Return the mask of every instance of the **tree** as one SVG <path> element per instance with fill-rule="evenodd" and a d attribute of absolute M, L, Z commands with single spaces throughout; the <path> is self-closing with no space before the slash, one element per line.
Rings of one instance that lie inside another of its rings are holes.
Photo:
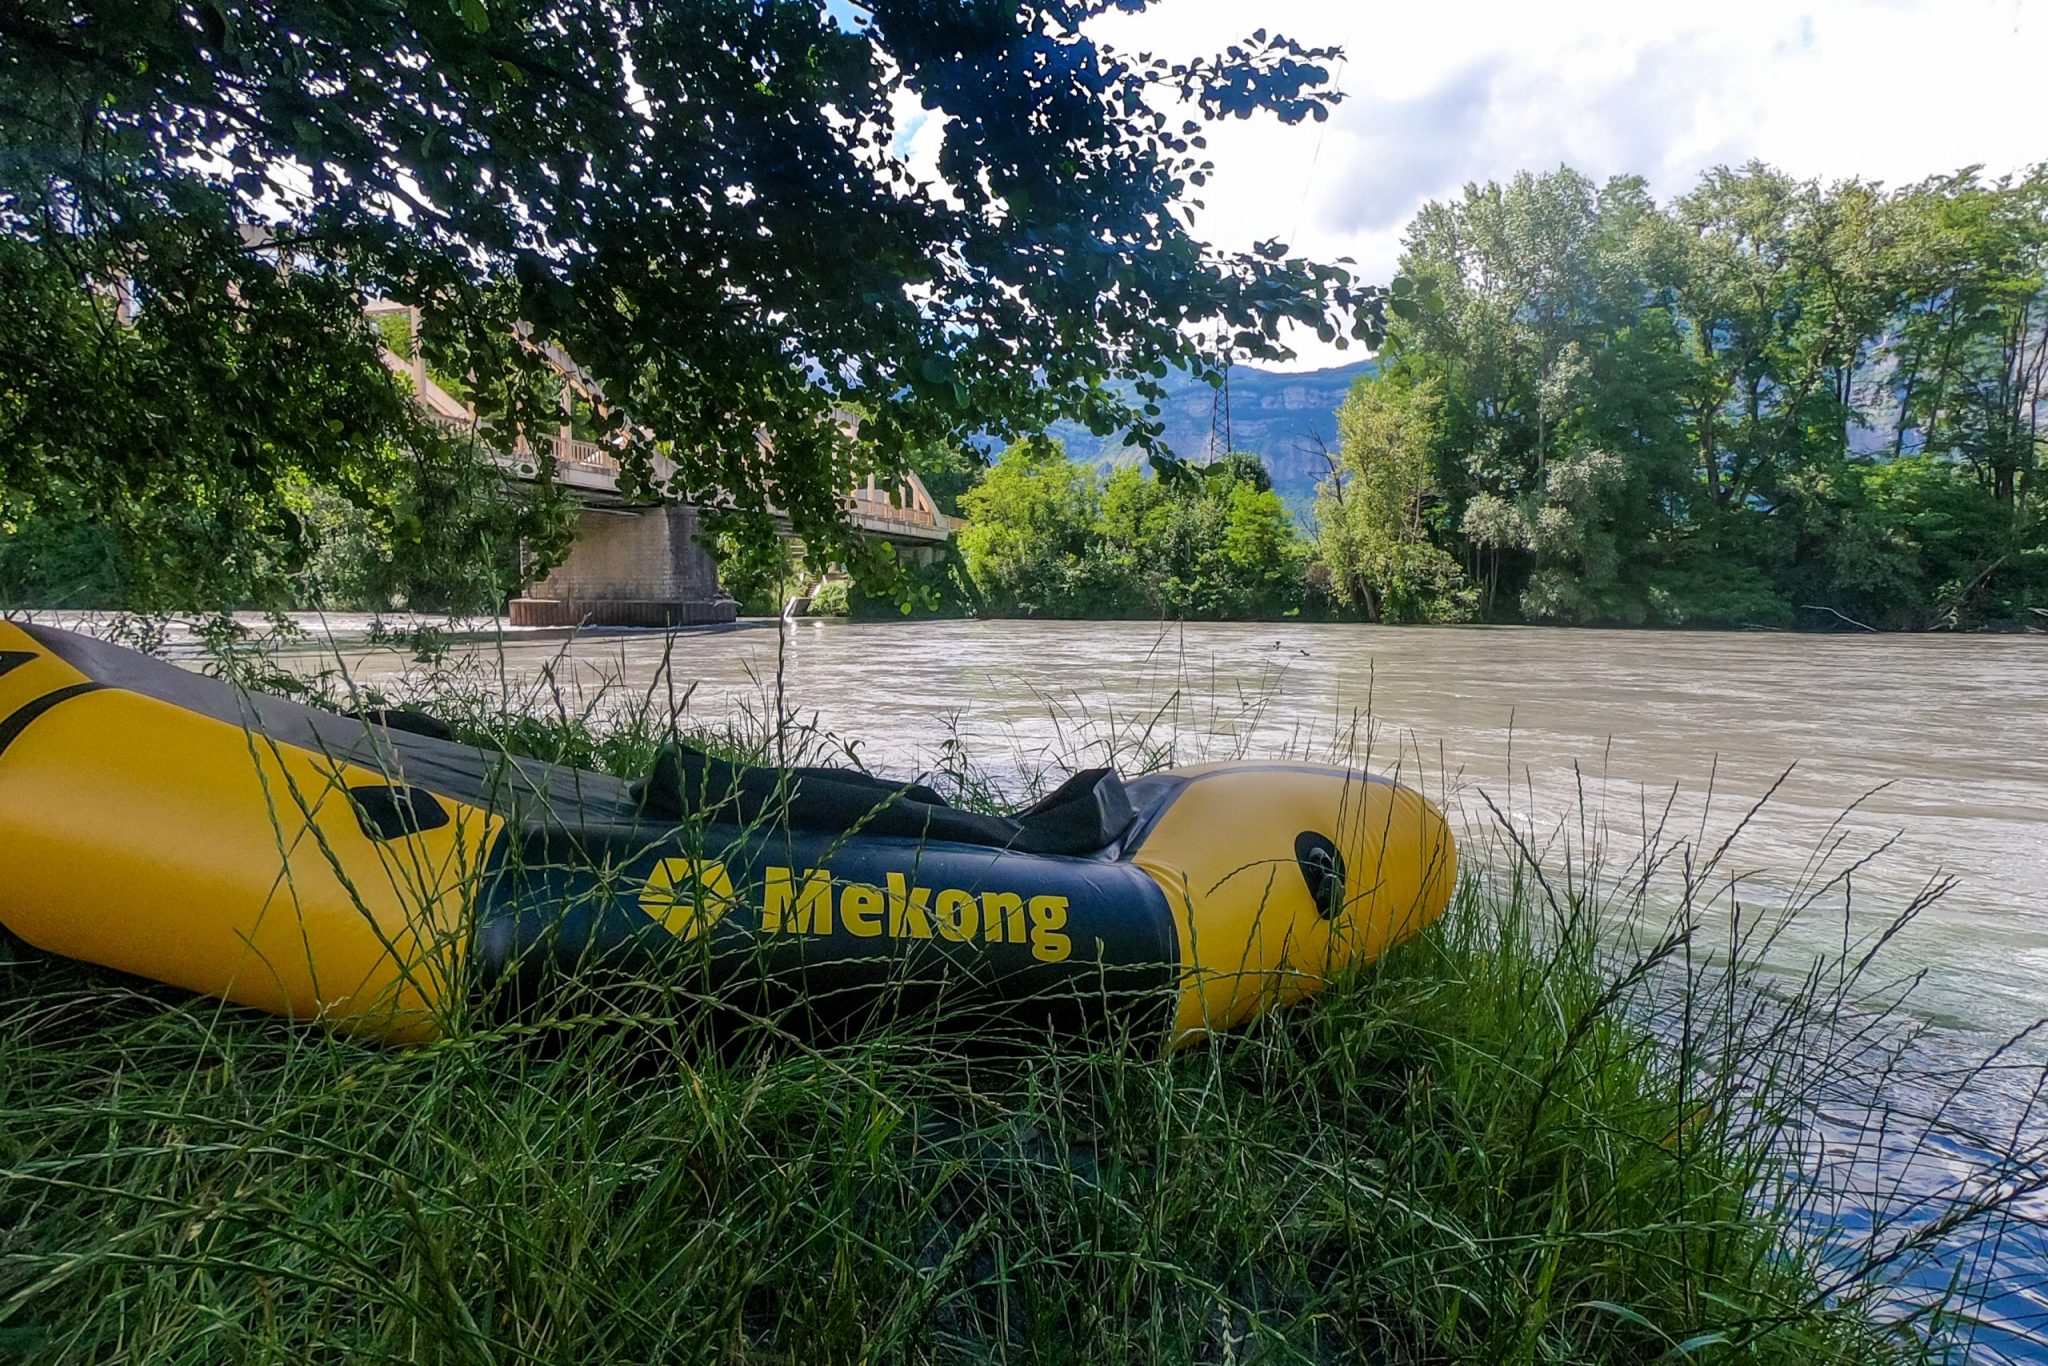
<path fill-rule="evenodd" d="M 1360 376 L 1338 413 L 1339 451 L 1330 476 L 1319 489 L 1315 509 L 1318 556 L 1338 600 L 1361 611 L 1368 620 L 1404 621 L 1457 620 L 1470 615 L 1475 599 L 1455 559 L 1436 543 L 1441 496 L 1434 470 L 1441 401 L 1438 382 L 1431 377 L 1409 385 L 1396 378 Z"/>
<path fill-rule="evenodd" d="M 1097 530 L 1102 554 L 1119 567 L 1147 617 L 1187 620 L 1241 619 L 1282 615 L 1299 606 L 1303 558 L 1299 534 L 1263 463 L 1251 453 L 1239 451 L 1224 455 L 1189 479 L 1148 478 L 1136 467 L 1119 468 L 1105 488 Z"/>
<path fill-rule="evenodd" d="M 1720 508 L 1738 506 L 1751 497 L 1774 498 L 1785 481 L 1810 464 L 1844 458 L 1856 412 L 1855 376 L 1873 357 L 1896 311 L 1899 281 L 1886 262 L 1895 217 L 1875 188 L 1855 181 L 1825 188 L 1755 163 L 1738 170 L 1717 168 L 1675 206 L 1675 216 L 1691 240 L 1674 288 L 1697 373 L 1690 406 L 1708 492 Z"/>
<path fill-rule="evenodd" d="M 1307 552 L 1296 524 L 1280 495 L 1270 487 L 1270 477 L 1260 464 L 1257 477 L 1234 480 L 1228 487 L 1220 549 L 1225 581 L 1235 586 L 1238 600 L 1233 616 L 1258 617 L 1289 613 L 1299 604 Z"/>
<path fill-rule="evenodd" d="M 1137 465 L 1120 466 L 1103 480 L 1093 467 L 1070 460 L 1057 441 L 1037 439 L 1011 446 L 962 502 L 971 523 L 959 535 L 959 550 L 985 610 L 1000 615 L 1208 620 L 1258 618 L 1292 613 L 1300 603 L 1304 557 L 1294 521 L 1256 456 L 1238 452 L 1177 479 L 1153 478 Z"/>
<path fill-rule="evenodd" d="M 2048 167 L 2025 177 L 1984 185 L 1970 171 L 1912 187 L 1898 202 L 1900 248 L 1896 268 L 1904 277 L 1904 309 L 1890 353 L 1899 375 L 1893 455 L 1917 448 L 1966 461 L 2003 504 L 2023 501 L 2023 482 L 2036 464 L 2042 407 L 2048 400 Z"/>
<path fill-rule="evenodd" d="M 770 504 L 821 548 L 843 543 L 840 491 L 861 475 L 895 473 L 909 451 L 987 431 L 1015 437 L 1065 415 L 1155 449 L 1160 382 L 1174 366 L 1206 370 L 1197 324 L 1245 357 L 1282 356 L 1284 324 L 1378 340 L 1380 292 L 1268 242 L 1247 253 L 1208 248 L 1191 233 L 1206 121 L 1268 113 L 1289 122 L 1326 116 L 1331 51 L 1260 32 L 1217 59 L 1171 62 L 1098 43 L 1086 26 L 1111 0 L 996 5 L 745 1 L 467 0 L 449 4 L 363 5 L 327 0 L 29 0 L 0 9 L 0 269 L 11 311 L 0 374 L 0 494 L 14 510 L 66 489 L 102 502 L 168 478 L 248 503 L 288 538 L 279 491 L 301 477 L 341 482 L 377 450 L 437 439 L 408 413 L 357 312 L 371 294 L 419 306 L 432 365 L 467 380 L 500 431 L 553 427 L 560 390 L 550 365 L 566 352 L 605 396 L 592 421 L 625 454 L 628 487 L 711 505 L 747 536 L 771 535 Z M 903 144 L 936 129 L 936 181 L 912 172 Z M 834 418 L 850 402 L 868 413 L 856 437 Z M 1107 385 L 1135 376 L 1135 400 Z"/>
<path fill-rule="evenodd" d="M 1047 438 L 1026 438 L 1005 450 L 980 484 L 963 495 L 961 508 L 971 523 L 958 533 L 958 547 L 965 569 L 978 592 L 998 614 L 1032 616 L 1082 616 L 1099 605 L 1091 600 L 1091 571 L 1106 568 L 1092 552 L 1100 492 L 1094 471 L 1069 460 L 1061 443 Z"/>
<path fill-rule="evenodd" d="M 1442 544 L 1478 591 L 1481 614 L 1509 615 L 1540 602 L 1542 616 L 1641 618 L 1642 565 L 1685 486 L 1675 403 L 1684 375 L 1673 319 L 1655 284 L 1661 244 L 1657 209 L 1639 178 L 1617 177 L 1601 187 L 1569 169 L 1468 188 L 1456 203 L 1427 205 L 1409 229 L 1402 274 L 1427 284 L 1434 305 L 1410 308 L 1390 335 L 1384 378 L 1397 389 L 1431 384 L 1431 474 L 1441 498 Z M 1407 538 L 1402 580 L 1447 606 L 1460 602 L 1464 586 Z M 1373 575 L 1392 576 L 1389 542 L 1356 552 L 1379 558 Z M 1562 590 L 1590 570 L 1607 581 L 1586 595 Z M 1608 455 L 1616 449 L 1631 452 L 1617 467 Z"/>
<path fill-rule="evenodd" d="M 573 530 L 570 506 L 561 500 L 538 498 L 460 450 L 439 464 L 418 455 L 392 451 L 360 503 L 319 485 L 288 491 L 288 501 L 310 527 L 315 548 L 297 577 L 292 600 L 275 602 L 280 608 L 310 602 L 327 609 L 385 611 L 393 608 L 456 613 L 494 612 L 531 575 L 534 566 L 560 563 Z"/>
<path fill-rule="evenodd" d="M 1381 376 L 1345 403 L 1340 457 L 1319 503 L 1319 562 L 1337 594 L 1373 616 L 1411 616 L 1393 597 L 1422 583 L 1433 602 L 1457 601 L 1458 586 L 1432 557 L 1448 553 L 1474 584 L 1480 616 L 1588 623 L 1784 625 L 1804 611 L 1890 625 L 1946 626 L 2025 615 L 2047 583 L 2042 520 L 2029 504 L 2048 396 L 2048 179 L 2041 172 L 1986 184 L 1972 170 L 1895 192 L 1854 180 L 1826 185 L 1758 165 L 1715 169 L 1672 205 L 1660 208 L 1632 176 L 1596 186 L 1568 170 L 1468 188 L 1458 200 L 1424 207 L 1409 235 Z"/>

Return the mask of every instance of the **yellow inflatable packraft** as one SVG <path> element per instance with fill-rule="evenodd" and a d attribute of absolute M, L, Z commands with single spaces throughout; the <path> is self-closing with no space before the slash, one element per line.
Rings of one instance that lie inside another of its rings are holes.
<path fill-rule="evenodd" d="M 431 1039 L 459 1005 L 533 1007 L 578 973 L 686 983 L 694 994 L 807 1033 L 845 1032 L 918 1011 L 967 1033 L 1153 1033 L 1175 1046 L 1314 993 L 1336 969 L 1371 958 L 1441 915 L 1455 882 L 1454 844 L 1442 815 L 1414 790 L 1345 768 L 1276 763 L 1210 764 L 1121 781 L 1108 770 L 1079 774 L 1041 803 L 1005 818 L 960 811 L 926 788 L 832 769 L 752 770 L 673 746 L 640 784 L 466 745 L 417 718 L 343 716 L 241 691 L 122 647 L 51 628 L 0 623 L 0 923 L 35 947 L 298 1019 L 319 1019 L 390 1042 Z"/>

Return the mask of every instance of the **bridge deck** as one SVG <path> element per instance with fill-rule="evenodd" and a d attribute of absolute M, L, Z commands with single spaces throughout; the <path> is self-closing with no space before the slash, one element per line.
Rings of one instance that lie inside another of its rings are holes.
<path fill-rule="evenodd" d="M 493 441 L 469 408 L 432 381 L 419 360 L 409 361 L 386 349 L 383 355 L 386 365 L 411 379 L 421 406 L 432 420 L 459 438 L 477 441 L 494 461 L 517 479 L 539 479 L 542 460 L 552 460 L 554 481 L 594 507 L 622 507 L 641 505 L 621 494 L 619 460 L 604 444 L 574 437 L 569 427 L 531 440 L 521 434 L 503 445 Z M 906 473 L 900 480 L 885 486 L 872 477 L 846 494 L 845 505 L 849 522 L 860 532 L 901 545 L 942 545 L 962 523 L 938 509 L 916 474 Z"/>

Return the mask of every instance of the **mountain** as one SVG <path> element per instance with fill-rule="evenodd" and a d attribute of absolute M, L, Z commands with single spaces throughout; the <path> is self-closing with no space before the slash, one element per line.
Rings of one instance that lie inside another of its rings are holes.
<path fill-rule="evenodd" d="M 1344 366 L 1310 372 L 1278 373 L 1240 365 L 1229 372 L 1230 445 L 1260 455 L 1271 473 L 1275 488 L 1298 513 L 1312 504 L 1316 485 L 1329 471 L 1321 449 L 1336 450 L 1335 413 L 1356 378 L 1374 371 L 1377 361 L 1367 360 Z M 1221 443 L 1221 411 L 1217 392 L 1191 375 L 1170 380 L 1162 414 L 1167 444 L 1176 455 L 1201 463 L 1209 451 L 1213 419 Z M 1098 438 L 1076 423 L 1061 423 L 1047 433 L 1063 441 L 1069 456 L 1108 469 L 1137 460 L 1139 454 L 1115 437 Z"/>

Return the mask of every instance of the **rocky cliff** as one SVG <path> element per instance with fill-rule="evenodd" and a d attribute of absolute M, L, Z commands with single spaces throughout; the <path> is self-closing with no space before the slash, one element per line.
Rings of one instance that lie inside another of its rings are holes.
<path fill-rule="evenodd" d="M 1273 475 L 1275 487 L 1298 512 L 1313 502 L 1315 486 L 1328 472 L 1323 446 L 1334 452 L 1336 441 L 1335 413 L 1356 378 L 1372 371 L 1377 362 L 1367 360 L 1345 366 L 1311 372 L 1277 373 L 1240 365 L 1231 372 L 1229 388 L 1230 437 L 1233 447 L 1260 455 Z M 1176 454 L 1200 463 L 1210 450 L 1212 420 L 1221 443 L 1222 415 L 1216 391 L 1193 377 L 1181 377 L 1171 384 L 1163 412 L 1167 442 Z M 1060 424 L 1049 433 L 1063 441 L 1072 458 L 1092 461 L 1106 469 L 1139 458 L 1116 438 L 1097 438 L 1076 424 Z"/>

